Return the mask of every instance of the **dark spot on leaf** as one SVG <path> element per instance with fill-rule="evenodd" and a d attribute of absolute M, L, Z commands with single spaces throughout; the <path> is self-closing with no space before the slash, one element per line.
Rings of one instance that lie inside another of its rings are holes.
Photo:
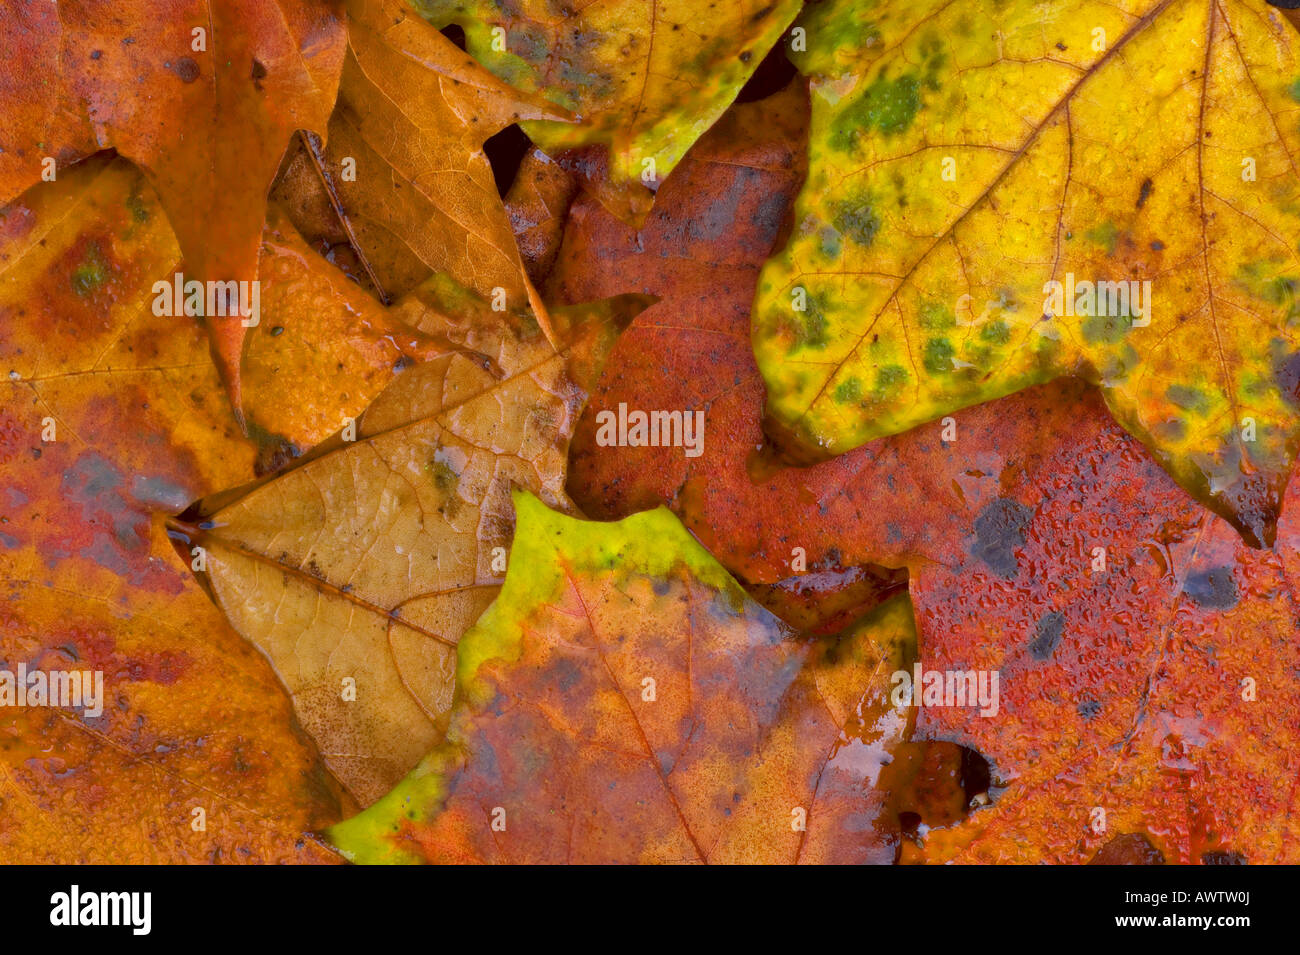
<path fill-rule="evenodd" d="M 1153 184 L 1151 179 L 1147 178 L 1142 182 L 1138 199 L 1136 204 L 1137 208 L 1142 208 L 1150 196 L 1153 190 Z"/>
<path fill-rule="evenodd" d="M 952 343 L 948 339 L 939 337 L 927 340 L 923 350 L 923 363 L 926 369 L 932 373 L 937 374 L 947 373 L 953 371 L 952 359 L 955 353 Z"/>
<path fill-rule="evenodd" d="M 1004 577 L 1014 577 L 1017 571 L 1015 550 L 1025 544 L 1026 531 L 1034 512 L 1029 508 L 1012 500 L 1000 498 L 987 505 L 975 520 L 976 540 L 972 549 L 971 556 L 980 560 L 992 571 Z"/>
<path fill-rule="evenodd" d="M 1202 414 L 1208 413 L 1210 406 L 1208 397 L 1198 389 L 1179 384 L 1171 384 L 1166 390 L 1166 397 L 1181 409 Z"/>
<path fill-rule="evenodd" d="M 1273 364 L 1273 374 L 1282 397 L 1293 406 L 1300 406 L 1300 352 L 1294 352 L 1289 354 L 1280 354 L 1274 357 Z"/>
<path fill-rule="evenodd" d="M 563 692 L 569 691 L 582 680 L 582 671 L 574 661 L 566 657 L 559 657 L 550 669 L 550 675 L 556 687 Z"/>
<path fill-rule="evenodd" d="M 873 210 L 870 202 L 865 199 L 850 201 L 841 204 L 833 222 L 834 227 L 839 233 L 846 235 L 858 245 L 865 248 L 871 245 L 879 231 L 882 222 Z"/>
<path fill-rule="evenodd" d="M 185 83 L 191 83 L 198 79 L 200 72 L 199 67 L 195 60 L 189 57 L 183 57 L 168 67 Z"/>
<path fill-rule="evenodd" d="M 74 290 L 79 296 L 86 297 L 108 280 L 111 269 L 97 241 L 91 241 L 86 245 L 82 259 L 73 271 L 71 281 Z"/>
<path fill-rule="evenodd" d="M 1039 619 L 1036 629 L 1036 635 L 1029 645 L 1032 656 L 1038 660 L 1045 660 L 1050 659 L 1063 634 L 1065 618 L 1060 611 L 1052 611 L 1045 614 Z M 1082 716 L 1084 711 L 1080 710 Z"/>
<path fill-rule="evenodd" d="M 1183 591 L 1199 606 L 1212 609 L 1226 609 L 1235 606 L 1238 600 L 1237 587 L 1230 568 L 1220 567 L 1189 575 L 1184 585 Z"/>

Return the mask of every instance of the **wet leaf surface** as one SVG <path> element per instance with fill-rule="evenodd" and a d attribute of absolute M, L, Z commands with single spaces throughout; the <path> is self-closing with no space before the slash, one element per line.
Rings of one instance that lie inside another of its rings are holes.
<path fill-rule="evenodd" d="M 887 676 L 907 652 L 913 637 L 910 605 L 897 598 L 835 642 L 796 641 L 779 621 L 754 603 L 664 508 L 611 524 L 578 521 L 549 510 L 536 498 L 515 494 L 519 528 L 502 595 L 460 643 L 457 700 L 446 742 L 383 800 L 329 833 L 347 856 L 361 862 L 888 862 L 896 844 L 875 779 L 905 721 L 887 699 Z"/>
<path fill-rule="evenodd" d="M 337 106 L 330 121 L 327 142 L 302 136 L 282 171 L 274 193 L 300 231 L 319 249 L 337 249 L 347 270 L 385 304 L 396 301 L 434 272 L 443 272 L 486 298 L 500 287 L 513 305 L 535 302 L 482 144 L 504 127 L 523 119 L 565 120 L 566 112 L 507 86 L 397 0 L 348 0 L 348 45 Z"/>
<path fill-rule="evenodd" d="M 335 4 L 281 0 L 270 5 L 256 0 L 169 0 L 165 3 L 40 3 L 19 5 L 0 21 L 0 43 L 7 60 L 0 88 L 0 202 L 8 202 L 42 180 L 47 156 L 60 168 L 110 146 L 140 166 L 155 189 L 185 256 L 187 276 L 202 281 L 255 281 L 267 193 L 294 130 L 324 130 L 335 96 L 345 47 L 344 25 Z M 245 329 L 240 320 L 213 317 L 208 327 L 213 352 L 236 409 L 241 405 L 239 371 Z"/>
<path fill-rule="evenodd" d="M 636 294 L 556 311 L 551 319 L 565 346 L 556 352 L 529 311 L 499 312 L 444 277 L 435 277 L 394 306 L 397 317 L 429 338 L 450 344 L 443 356 L 405 370 L 356 423 L 313 457 L 269 480 L 200 508 L 194 521 L 175 525 L 209 554 L 208 578 L 218 604 L 239 631 L 270 658 L 333 773 L 363 805 L 389 790 L 441 738 L 452 691 L 455 648 L 460 636 L 492 601 L 504 572 L 513 526 L 510 487 L 528 487 L 556 507 L 572 507 L 563 490 L 569 434 L 607 352 L 618 333 L 650 300 Z"/>
<path fill-rule="evenodd" d="M 754 348 L 766 381 L 772 434 L 798 454 L 833 455 L 1054 377 L 1075 374 L 1098 384 L 1117 420 L 1152 448 L 1176 479 L 1260 547 L 1270 544 L 1300 431 L 1294 375 L 1300 136 L 1295 84 L 1300 77 L 1300 36 L 1263 0 L 1152 0 L 1120 7 L 1083 1 L 1055 4 L 1047 22 L 1039 3 L 1013 2 L 979 12 L 947 2 L 871 5 L 836 0 L 808 9 L 806 53 L 793 55 L 812 86 L 810 173 L 795 208 L 793 236 L 763 272 L 754 312 Z"/>
<path fill-rule="evenodd" d="M 354 808 L 326 772 L 265 661 L 225 623 L 168 541 L 162 521 L 194 496 L 253 477 L 260 449 L 238 431 L 215 368 L 204 352 L 203 331 L 194 321 L 153 315 L 152 281 L 171 274 L 180 253 L 152 189 L 124 160 L 93 160 L 0 210 L 0 650 L 3 671 L 101 671 L 103 692 L 96 706 L 3 706 L 0 714 L 0 859 L 6 862 L 324 862 L 338 859 L 310 834 Z"/>
<path fill-rule="evenodd" d="M 611 519 L 666 502 L 718 560 L 753 583 L 793 586 L 874 563 L 907 568 L 918 617 L 919 661 L 926 670 L 998 673 L 1001 699 L 998 715 L 978 717 L 979 707 L 921 709 L 889 782 L 896 810 L 923 822 L 903 843 L 901 861 L 1090 861 L 1115 837 L 1133 837 L 1108 852 L 1134 856 L 1137 837 L 1168 861 L 1194 862 L 1226 853 L 1266 862 L 1290 858 L 1291 772 L 1284 766 L 1294 730 L 1294 603 L 1286 573 L 1296 543 L 1285 510 L 1278 541 L 1268 552 L 1247 548 L 1227 523 L 1199 507 L 1107 413 L 1098 396 L 1080 382 L 1059 382 L 956 413 L 950 426 L 938 422 L 869 444 L 820 465 L 771 472 L 759 456 L 762 386 L 746 346 L 744 311 L 764 245 L 741 252 L 753 226 L 705 234 L 716 191 L 763 163 L 753 151 L 715 162 L 708 138 L 680 169 L 681 193 L 668 183 L 646 228 L 634 233 L 586 197 L 572 208 L 554 280 L 567 294 L 601 295 L 618 273 L 662 297 L 621 340 L 575 438 L 570 491 L 587 513 Z M 705 411 L 704 455 L 691 460 L 680 447 L 602 447 L 595 415 L 622 403 L 631 408 L 699 408 Z M 961 782 L 961 745 L 989 760 L 993 781 L 973 810 Z M 1246 676 L 1278 695 L 1271 706 L 1240 699 Z M 1105 834 L 1089 831 L 1095 806 L 1109 814 Z M 766 117 L 747 128 L 773 129 L 772 103 L 757 105 Z M 806 573 L 791 571 L 795 547 L 803 549 Z M 1094 573 L 1095 547 L 1104 547 L 1107 571 Z M 734 263 L 735 285 L 722 279 L 722 263 Z M 742 205 L 737 222 L 759 221 Z"/>
<path fill-rule="evenodd" d="M 1146 453 L 1092 402 L 1073 407 L 1069 436 L 1050 444 L 1036 469 L 986 476 L 975 543 L 953 563 L 924 570 L 912 584 L 925 667 L 1000 674 L 1000 707 L 995 718 L 981 718 L 969 707 L 922 708 L 916 733 L 973 747 L 989 759 L 1000 796 L 953 828 L 934 830 L 904 857 L 927 861 L 1082 862 L 1136 850 L 1171 863 L 1207 862 L 1224 853 L 1255 863 L 1282 863 L 1296 858 L 1292 754 L 1298 741 L 1295 561 L 1296 525 L 1285 511 L 1274 550 L 1247 548 L 1227 522 L 1193 505 Z"/>
<path fill-rule="evenodd" d="M 621 218 L 640 218 L 649 208 L 653 191 L 666 179 L 693 143 L 720 117 L 799 11 L 801 0 L 731 4 L 700 0 L 607 0 L 566 6 L 538 0 L 510 4 L 417 0 L 412 5 L 439 29 L 453 23 L 463 28 L 469 53 L 512 86 L 541 94 L 579 117 L 577 125 L 531 122 L 524 129 L 543 150 L 552 154 L 579 146 L 606 146 L 610 166 L 605 199 Z"/>

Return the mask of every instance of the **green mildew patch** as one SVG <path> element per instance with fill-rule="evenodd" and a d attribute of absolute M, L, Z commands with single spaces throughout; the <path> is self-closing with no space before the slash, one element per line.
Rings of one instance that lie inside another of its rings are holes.
<path fill-rule="evenodd" d="M 1005 321 L 998 319 L 986 323 L 980 328 L 979 336 L 982 341 L 998 345 L 1007 343 L 1011 336 L 1010 328 Z"/>
<path fill-rule="evenodd" d="M 444 503 L 440 510 L 445 510 L 448 516 L 455 516 L 461 503 L 457 493 L 459 482 L 459 474 L 450 461 L 450 456 L 443 448 L 438 448 L 435 452 L 434 458 L 427 462 L 426 469 L 430 474 L 434 484 L 444 498 Z"/>
<path fill-rule="evenodd" d="M 899 209 L 906 209 L 909 203 L 909 197 L 907 191 L 907 181 L 900 171 L 894 169 L 889 176 L 891 184 L 895 190 L 895 203 Z"/>
<path fill-rule="evenodd" d="M 1291 97 L 1298 102 L 1300 102 L 1300 78 L 1297 78 L 1292 82 L 1288 88 L 1288 92 Z"/>
<path fill-rule="evenodd" d="M 1088 240 L 1106 249 L 1108 255 L 1113 254 L 1115 250 L 1119 233 L 1114 223 L 1109 221 L 1085 232 L 1084 237 Z"/>
<path fill-rule="evenodd" d="M 863 248 L 869 247 L 874 241 L 881 227 L 881 221 L 873 210 L 872 201 L 869 196 L 840 203 L 832 223 L 835 229 Z"/>
<path fill-rule="evenodd" d="M 543 333 L 536 316 L 530 308 L 514 312 L 518 320 L 521 338 L 526 341 L 531 341 Z"/>
<path fill-rule="evenodd" d="M 900 390 L 909 377 L 906 369 L 899 365 L 887 365 L 881 367 L 877 373 L 875 391 L 876 400 L 884 400 Z"/>
<path fill-rule="evenodd" d="M 842 249 L 842 239 L 841 234 L 836 228 L 828 226 L 820 229 L 820 242 L 818 250 L 824 258 L 833 262 L 841 257 Z"/>
<path fill-rule="evenodd" d="M 461 285 L 445 273 L 436 273 L 419 286 L 424 299 L 430 305 L 445 314 L 480 317 L 485 325 L 502 324 L 502 313 L 495 312 L 489 302 L 475 292 Z M 505 316 L 504 326 L 516 339 L 526 342 L 532 341 L 542 334 L 540 325 L 531 308 L 508 306 Z"/>
<path fill-rule="evenodd" d="M 925 86 L 932 91 L 938 91 L 940 87 L 939 77 L 947 63 L 947 55 L 944 44 L 940 37 L 934 34 L 930 34 L 921 42 L 921 52 L 925 59 Z"/>
<path fill-rule="evenodd" d="M 126 204 L 132 219 L 135 223 L 146 223 L 149 219 L 149 212 L 142 197 L 138 191 L 133 191 L 128 198 Z"/>
<path fill-rule="evenodd" d="M 804 311 L 793 311 L 794 321 L 792 326 L 793 342 L 789 349 L 790 355 L 802 349 L 820 349 L 826 347 L 828 342 L 826 312 L 827 306 L 820 294 L 807 293 Z"/>
<path fill-rule="evenodd" d="M 927 301 L 920 306 L 918 317 L 919 325 L 928 330 L 941 330 L 956 327 L 956 317 L 952 310 L 939 302 Z"/>
<path fill-rule="evenodd" d="M 458 484 L 459 477 L 449 464 L 439 460 L 429 461 L 427 467 L 433 478 L 435 486 L 446 494 L 453 494 Z"/>
<path fill-rule="evenodd" d="M 111 269 L 97 242 L 92 242 L 87 245 L 81 261 L 72 272 L 71 283 L 74 290 L 79 296 L 87 296 L 110 279 Z"/>
<path fill-rule="evenodd" d="M 937 374 L 950 373 L 954 370 L 952 362 L 955 352 L 952 342 L 945 338 L 930 338 L 925 344 L 923 354 L 923 365 L 929 372 Z"/>
<path fill-rule="evenodd" d="M 907 131 L 922 106 L 919 78 L 909 74 L 892 80 L 885 77 L 882 72 L 862 93 L 860 97 L 836 116 L 832 123 L 829 141 L 832 148 L 842 152 L 849 152 L 855 149 L 860 139 L 868 135 L 874 130 L 888 136 Z"/>
<path fill-rule="evenodd" d="M 1085 317 L 1081 323 L 1081 330 L 1084 338 L 1090 345 L 1105 344 L 1116 344 L 1122 341 L 1132 327 L 1133 319 L 1129 314 L 1115 316 L 1101 315 L 1092 315 Z"/>
<path fill-rule="evenodd" d="M 1261 399 L 1274 392 L 1277 386 L 1273 378 L 1253 373 L 1241 375 L 1237 385 L 1237 394 L 1241 397 L 1249 399 Z M 1257 422 L 1257 431 L 1264 426 Z"/>
<path fill-rule="evenodd" d="M 1234 273 L 1233 282 L 1253 296 L 1273 305 L 1283 305 L 1294 303 L 1300 290 L 1300 276 L 1280 274 L 1284 263 L 1281 259 L 1270 259 L 1244 264 Z"/>
<path fill-rule="evenodd" d="M 869 17 L 866 5 L 828 4 L 807 4 L 797 23 L 814 42 L 807 43 L 804 50 L 791 49 L 787 44 L 787 56 L 803 75 L 836 74 L 844 68 L 836 54 L 846 50 L 869 49 L 882 40 L 881 30 L 874 18 Z"/>
<path fill-rule="evenodd" d="M 1211 405 L 1209 398 L 1203 391 L 1196 387 L 1173 384 L 1167 388 L 1165 394 L 1169 401 L 1175 405 L 1199 416 L 1203 416 L 1209 412 Z"/>
<path fill-rule="evenodd" d="M 559 74 L 559 79 L 565 84 L 575 87 L 580 86 L 601 92 L 607 96 L 613 88 L 612 77 L 605 73 L 594 74 L 579 64 L 566 60 L 561 63 Z M 573 97 L 568 97 L 566 101 L 562 99 L 562 104 L 571 107 L 575 102 Z"/>
<path fill-rule="evenodd" d="M 857 377 L 850 377 L 838 385 L 834 392 L 834 398 L 838 403 L 845 404 L 856 402 L 860 399 L 862 393 L 861 382 Z"/>

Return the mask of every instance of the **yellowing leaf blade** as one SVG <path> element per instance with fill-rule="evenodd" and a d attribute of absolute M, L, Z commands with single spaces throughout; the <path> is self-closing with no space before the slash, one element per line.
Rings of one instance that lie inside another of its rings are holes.
<path fill-rule="evenodd" d="M 1121 8 L 1083 2 L 1057 3 L 1045 20 L 1041 4 L 1009 3 L 985 17 L 953 4 L 858 8 L 841 0 L 819 6 L 806 17 L 814 105 L 810 171 L 789 245 L 765 268 L 754 312 L 754 343 L 776 429 L 804 446 L 833 454 L 1050 378 L 1073 373 L 1099 383 L 1118 418 L 1157 453 L 1174 476 L 1257 543 L 1269 543 L 1299 436 L 1295 287 L 1300 276 L 1300 123 L 1294 83 L 1300 76 L 1300 37 L 1259 0 L 1157 0 Z"/>
<path fill-rule="evenodd" d="M 547 153 L 597 143 L 610 149 L 611 206 L 628 218 L 643 216 L 651 204 L 646 188 L 657 189 L 692 145 L 719 118 L 798 13 L 802 0 L 780 0 L 764 4 L 713 4 L 705 9 L 692 0 L 617 0 L 561 6 L 542 0 L 528 0 L 508 6 L 478 1 L 469 4 L 447 0 L 415 0 L 414 7 L 439 28 L 455 22 L 464 28 L 470 53 L 516 88 L 539 92 L 580 117 L 577 126 L 533 121 L 524 126 L 530 137 Z"/>
<path fill-rule="evenodd" d="M 911 604 L 898 597 L 829 645 L 796 640 L 778 620 L 755 603 L 663 507 L 610 524 L 579 521 L 554 512 L 526 493 L 516 493 L 518 537 L 504 590 L 459 646 L 459 695 L 447 740 L 381 802 L 329 831 L 332 841 L 358 862 L 892 862 L 896 841 L 874 778 L 905 729 L 906 716 L 890 702 L 887 675 L 913 649 Z"/>

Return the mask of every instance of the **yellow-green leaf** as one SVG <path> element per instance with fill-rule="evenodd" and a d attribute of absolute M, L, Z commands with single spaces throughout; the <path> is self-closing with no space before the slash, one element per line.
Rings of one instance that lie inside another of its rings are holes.
<path fill-rule="evenodd" d="M 517 537 L 501 595 L 459 644 L 457 701 L 446 741 L 379 803 L 328 832 L 335 845 L 357 862 L 837 862 L 893 862 L 899 834 L 876 780 L 907 725 L 906 709 L 890 700 L 890 677 L 916 649 L 912 611 L 906 595 L 888 602 L 834 640 L 801 640 L 754 602 L 664 507 L 611 524 L 579 521 L 550 510 L 532 495 L 517 492 Z"/>
<path fill-rule="evenodd" d="M 1174 477 L 1258 544 L 1271 542 L 1298 435 L 1300 231 L 1300 37 L 1264 0 L 1144 0 L 1122 3 L 1017 0 L 978 9 L 941 0 L 865 3 L 829 0 L 804 16 L 807 52 L 793 55 L 811 82 L 813 106 L 809 177 L 796 207 L 793 237 L 762 273 L 752 329 L 776 434 L 806 450 L 837 453 L 1044 380 L 1074 373 L 1099 384 L 1116 419 L 1150 446 Z"/>
<path fill-rule="evenodd" d="M 524 123 L 525 132 L 546 152 L 599 143 L 609 147 L 611 184 L 622 188 L 626 209 L 616 210 L 633 217 L 648 209 L 650 196 L 637 183 L 656 189 L 699 136 L 717 120 L 798 13 L 803 0 L 777 0 L 773 2 L 705 3 L 695 0 L 604 0 L 566 5 L 547 0 L 519 0 L 507 4 L 488 0 L 411 0 L 414 7 L 439 28 L 455 23 L 464 28 L 468 50 L 489 69 L 518 89 L 538 92 L 581 117 L 577 126 L 545 121 Z"/>

